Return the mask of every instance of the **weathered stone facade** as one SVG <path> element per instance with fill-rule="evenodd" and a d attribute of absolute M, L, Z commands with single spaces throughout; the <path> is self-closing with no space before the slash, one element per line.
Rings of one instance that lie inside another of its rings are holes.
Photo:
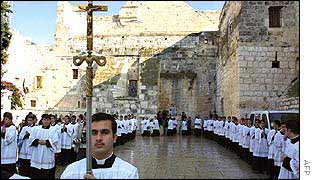
<path fill-rule="evenodd" d="M 299 97 L 292 97 L 290 98 L 284 98 L 280 100 L 282 101 L 280 101 L 278 106 L 280 110 L 299 110 L 299 107 L 300 101 Z"/>
<path fill-rule="evenodd" d="M 242 116 L 253 110 L 272 109 L 279 109 L 279 102 L 288 94 L 289 90 L 299 77 L 299 2 L 279 1 L 231 1 L 225 3 L 222 11 L 195 11 L 185 2 L 155 2 L 127 1 L 116 16 L 104 16 L 94 15 L 94 54 L 107 56 L 107 64 L 103 67 L 94 66 L 94 85 L 93 112 L 103 112 L 124 114 L 133 113 L 139 116 L 154 116 L 157 111 L 168 109 L 170 104 L 175 104 L 179 113 L 183 111 L 192 116 L 199 115 L 204 116 L 213 113 Z M 41 109 L 56 113 L 61 112 L 84 112 L 86 107 L 85 100 L 85 63 L 79 67 L 73 65 L 72 57 L 85 52 L 86 48 L 86 14 L 75 12 L 71 4 L 65 1 L 58 2 L 55 38 L 55 42 L 53 47 L 40 48 L 40 45 L 27 45 L 29 49 L 35 48 L 38 55 L 32 62 L 36 62 L 37 67 L 33 67 L 34 71 L 27 75 L 26 85 L 31 91 L 25 95 L 25 109 Z M 270 28 L 268 8 L 272 6 L 281 6 L 281 28 Z M 42 76 L 42 88 L 36 88 L 37 81 L 36 76 Z M 272 64 L 275 59 L 280 62 L 280 68 L 272 68 Z M 37 100 L 36 108 L 30 105 L 31 100 Z M 78 71 L 78 77 L 74 78 L 74 71 Z M 292 89 L 299 89 L 298 85 Z M 33 55 L 28 55 L 31 60 Z"/>
<path fill-rule="evenodd" d="M 220 18 L 220 39 L 219 43 L 220 55 L 218 65 L 218 72 L 217 81 L 218 85 L 217 102 L 220 103 L 219 113 L 223 109 L 224 114 L 233 115 L 244 115 L 253 110 L 268 109 L 272 109 L 277 108 L 269 101 L 277 97 L 285 96 L 287 89 L 298 76 L 299 56 L 299 2 L 290 1 L 245 1 L 241 2 L 237 1 L 225 2 Z M 269 28 L 269 17 L 268 8 L 272 6 L 282 6 L 280 15 L 281 17 L 281 27 Z M 272 68 L 272 62 L 276 60 L 280 62 L 280 68 Z"/>
<path fill-rule="evenodd" d="M 217 48 L 215 44 L 215 35 L 218 28 L 218 18 L 221 11 L 195 11 L 186 2 L 126 2 L 118 16 L 94 16 L 94 51 L 107 57 L 107 63 L 105 67 L 95 67 L 93 107 L 93 112 L 105 111 L 105 112 L 122 114 L 129 113 L 152 116 L 159 110 L 167 109 L 171 103 L 175 104 L 178 111 L 185 111 L 193 115 L 198 114 L 207 115 L 214 102 L 211 98 L 209 84 L 213 90 L 215 86 L 214 78 Z M 85 37 L 85 14 L 73 12 L 72 6 L 67 2 L 58 2 L 57 25 L 55 37 L 55 43 L 56 61 L 64 64 L 67 69 L 63 73 L 68 74 L 63 84 L 68 84 L 64 89 L 67 93 L 56 105 L 53 109 L 66 110 L 75 109 L 79 110 L 85 108 L 84 89 L 85 67 L 73 67 L 71 57 L 85 51 L 86 46 Z M 131 81 L 136 81 L 137 92 L 135 97 L 131 97 L 128 91 Z M 79 69 L 79 80 L 73 80 L 71 76 L 71 68 Z"/>

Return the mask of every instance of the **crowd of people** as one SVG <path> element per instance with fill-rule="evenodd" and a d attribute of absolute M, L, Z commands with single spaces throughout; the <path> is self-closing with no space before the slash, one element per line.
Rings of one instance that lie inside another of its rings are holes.
<path fill-rule="evenodd" d="M 253 173 L 262 173 L 268 175 L 270 179 L 294 179 L 299 178 L 299 120 L 291 120 L 284 122 L 280 122 L 280 120 L 274 120 L 271 124 L 271 129 L 268 129 L 267 121 L 259 119 L 254 119 L 254 125 L 252 120 L 245 118 L 229 117 L 214 115 L 201 119 L 200 116 L 196 116 L 193 122 L 183 111 L 181 116 L 175 116 L 168 115 L 165 120 L 163 117 L 161 123 L 167 126 L 160 128 L 163 129 L 167 128 L 167 136 L 172 136 L 178 134 L 185 136 L 194 134 L 193 135 L 197 137 L 203 136 L 205 138 L 214 141 L 235 153 L 243 160 L 252 166 Z M 158 122 L 158 120 L 153 120 L 154 122 Z"/>
<path fill-rule="evenodd" d="M 5 112 L 1 124 L 1 171 L 12 175 L 17 173 L 23 177 L 40 178 L 54 178 L 56 165 L 65 166 L 82 159 L 86 157 L 86 135 L 87 131 L 86 120 L 86 114 L 80 114 L 78 117 L 74 115 L 57 116 L 52 114 L 43 114 L 38 122 L 37 116 L 31 112 L 27 114 L 25 118 L 19 126 L 14 125 L 12 120 L 13 118 L 11 112 Z M 117 125 L 116 128 L 117 139 L 112 146 L 117 146 L 122 145 L 136 137 L 137 122 L 133 114 L 118 118 L 117 116 L 113 116 Z"/>
<path fill-rule="evenodd" d="M 274 120 L 271 125 L 271 129 L 268 129 L 267 121 L 258 119 L 252 120 L 244 118 L 230 117 L 211 115 L 202 119 L 197 115 L 194 120 L 183 111 L 181 115 L 171 112 L 163 115 L 161 111 L 153 118 L 143 117 L 140 123 L 133 114 L 123 116 L 113 115 L 115 122 L 115 133 L 118 137 L 114 142 L 113 147 L 122 145 L 131 140 L 135 139 L 137 130 L 140 129 L 141 136 L 173 136 L 177 134 L 184 136 L 192 135 L 214 141 L 235 153 L 243 160 L 252 166 L 254 172 L 267 174 L 272 179 L 290 179 L 299 178 L 299 121 L 292 121 L 280 122 L 280 120 Z M 56 115 L 48 114 L 43 114 L 40 120 L 37 123 L 37 116 L 30 112 L 26 117 L 24 124 L 17 128 L 12 121 L 12 114 L 7 111 L 1 124 L 1 163 L 2 169 L 12 174 L 15 174 L 18 166 L 18 174 L 28 177 L 37 178 L 50 178 L 55 176 L 55 169 L 56 165 L 66 166 L 74 162 L 85 158 L 86 148 L 86 121 L 85 114 L 80 114 L 78 118 L 74 115 L 61 116 L 57 119 Z M 16 152 L 18 152 L 18 162 L 16 162 Z"/>

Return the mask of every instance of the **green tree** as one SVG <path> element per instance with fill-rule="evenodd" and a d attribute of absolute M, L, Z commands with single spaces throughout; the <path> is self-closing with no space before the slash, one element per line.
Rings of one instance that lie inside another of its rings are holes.
<path fill-rule="evenodd" d="M 13 12 L 10 9 L 10 4 L 7 2 L 1 2 L 1 67 L 7 63 L 8 59 L 8 54 L 7 52 L 12 34 L 10 31 L 9 24 L 9 14 Z M 1 90 L 7 89 L 8 90 L 13 92 L 12 96 L 11 97 L 11 109 L 15 109 L 18 107 L 22 107 L 22 101 L 21 103 L 22 94 L 18 88 L 12 83 L 5 81 L 2 80 L 2 79 L 5 72 L 2 67 L 1 70 Z"/>
<path fill-rule="evenodd" d="M 10 9 L 10 4 L 7 2 L 1 2 L 1 66 L 2 66 L 7 63 L 8 56 L 7 51 L 10 41 L 12 35 L 9 28 L 9 14 L 13 12 Z M 2 67 L 1 70 L 1 79 L 2 81 L 3 76 L 5 72 Z"/>

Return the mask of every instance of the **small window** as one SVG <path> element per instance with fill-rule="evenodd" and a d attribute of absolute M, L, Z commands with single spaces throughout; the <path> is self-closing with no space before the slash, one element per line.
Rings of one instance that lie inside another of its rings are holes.
<path fill-rule="evenodd" d="M 73 71 L 73 79 L 78 79 L 78 69 L 72 69 Z"/>
<path fill-rule="evenodd" d="M 276 60 L 272 61 L 272 68 L 280 68 L 280 63 L 277 59 L 277 50 L 275 53 L 275 59 Z"/>
<path fill-rule="evenodd" d="M 37 88 L 42 88 L 42 76 L 36 76 L 37 84 Z"/>
<path fill-rule="evenodd" d="M 274 27 L 281 27 L 281 18 L 280 14 L 282 6 L 271 6 L 273 7 L 269 7 L 269 27 L 273 28 Z"/>
<path fill-rule="evenodd" d="M 272 64 L 272 68 L 280 68 L 280 62 L 278 61 L 273 61 Z"/>
<path fill-rule="evenodd" d="M 78 100 L 77 107 L 80 108 L 81 102 L 79 101 Z"/>
<path fill-rule="evenodd" d="M 129 91 L 128 92 L 129 96 L 134 97 L 138 96 L 137 95 L 137 80 L 129 80 Z"/>
<path fill-rule="evenodd" d="M 36 100 L 31 100 L 31 107 L 36 107 Z"/>

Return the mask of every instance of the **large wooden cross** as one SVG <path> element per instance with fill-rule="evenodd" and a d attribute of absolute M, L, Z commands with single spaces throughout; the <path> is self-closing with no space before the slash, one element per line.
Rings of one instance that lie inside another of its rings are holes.
<path fill-rule="evenodd" d="M 92 56 L 93 46 L 93 12 L 96 11 L 107 11 L 107 6 L 95 5 L 93 5 L 92 1 L 88 1 L 87 5 L 76 6 L 78 9 L 74 11 L 81 12 L 87 12 L 87 53 L 89 53 L 85 56 L 74 56 L 73 58 L 73 62 L 76 66 L 80 66 L 85 60 L 88 65 L 86 71 L 86 86 L 87 112 L 86 116 L 87 126 L 87 138 L 86 136 L 87 142 L 86 152 L 87 164 L 86 171 L 90 174 L 92 173 L 91 144 L 91 125 L 92 107 L 93 85 L 93 67 L 92 67 L 94 60 L 98 65 L 103 66 L 106 64 L 106 58 L 103 56 Z"/>

